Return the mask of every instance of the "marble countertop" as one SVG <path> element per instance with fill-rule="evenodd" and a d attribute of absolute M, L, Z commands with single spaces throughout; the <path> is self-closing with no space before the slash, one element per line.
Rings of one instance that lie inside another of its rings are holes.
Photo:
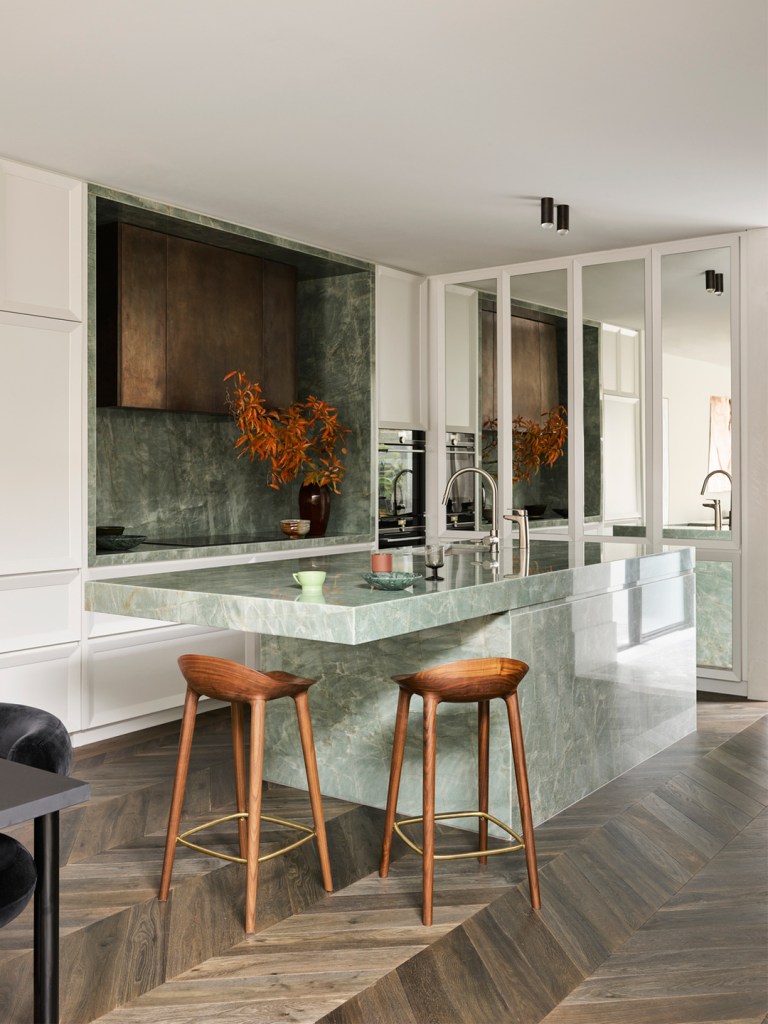
<path fill-rule="evenodd" d="M 730 540 L 732 536 L 730 529 L 716 530 L 711 526 L 704 524 L 689 524 L 664 527 L 663 537 L 671 543 L 676 539 L 682 541 L 699 539 L 704 540 Z M 642 526 L 630 526 L 614 525 L 613 530 L 613 536 L 632 537 L 645 536 L 646 528 Z"/>
<path fill-rule="evenodd" d="M 622 589 L 640 581 L 673 576 L 693 570 L 693 550 L 686 548 L 653 550 L 644 545 L 533 541 L 527 555 L 510 545 L 501 549 L 499 567 L 490 567 L 486 549 L 449 550 L 438 584 L 421 578 L 408 591 L 388 592 L 372 589 L 362 576 L 370 567 L 370 553 L 335 554 L 264 563 L 218 566 L 91 581 L 85 587 L 86 609 L 91 611 L 355 645 L 512 609 L 558 601 L 570 601 L 595 593 Z M 327 574 L 321 601 L 304 601 L 292 574 L 302 569 L 324 569 Z M 414 572 L 428 574 L 421 555 L 414 554 Z"/>

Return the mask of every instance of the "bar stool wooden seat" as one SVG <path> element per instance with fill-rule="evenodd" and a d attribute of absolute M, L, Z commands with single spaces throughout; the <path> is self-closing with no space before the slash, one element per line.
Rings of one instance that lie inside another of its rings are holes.
<path fill-rule="evenodd" d="M 452 662 L 413 674 L 392 677 L 400 686 L 395 728 L 380 870 L 381 878 L 388 875 L 393 832 L 397 833 L 408 845 L 423 857 L 423 924 L 432 924 L 434 861 L 476 857 L 486 864 L 488 855 L 513 852 L 524 847 L 532 907 L 540 908 L 540 897 L 532 818 L 517 688 L 529 669 L 522 661 L 504 658 L 486 658 Z M 435 814 L 435 772 L 437 707 L 441 703 L 478 703 L 478 810 Z M 500 698 L 506 701 L 523 837 L 488 813 L 489 795 L 489 736 L 490 700 Z M 415 693 L 423 698 L 423 809 L 421 817 L 395 821 L 396 810 L 404 753 L 410 701 Z M 479 819 L 479 847 L 477 851 L 434 855 L 434 821 L 474 816 Z M 516 840 L 516 844 L 488 850 L 488 824 L 490 820 Z M 423 821 L 423 850 L 411 841 L 401 827 Z"/>
<path fill-rule="evenodd" d="M 246 898 L 245 929 L 248 934 L 255 932 L 258 864 L 316 838 L 324 890 L 332 892 L 332 880 L 308 702 L 307 691 L 314 681 L 282 672 L 264 673 L 225 659 L 192 654 L 180 656 L 178 663 L 187 685 L 159 896 L 161 902 L 168 899 L 177 843 L 208 854 L 246 865 Z M 263 815 L 264 820 L 304 832 L 300 839 L 276 851 L 259 858 L 265 714 L 266 702 L 289 696 L 295 703 L 315 830 L 297 823 Z M 235 769 L 236 812 L 179 834 L 179 830 L 198 703 L 201 695 L 230 702 Z M 237 819 L 240 857 L 223 854 L 189 842 L 188 837 L 214 825 Z M 250 705 L 250 747 L 247 801 L 244 741 L 244 707 Z"/>

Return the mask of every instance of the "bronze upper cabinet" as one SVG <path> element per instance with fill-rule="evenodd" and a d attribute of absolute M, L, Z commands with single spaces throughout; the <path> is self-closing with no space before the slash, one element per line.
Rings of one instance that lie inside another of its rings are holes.
<path fill-rule="evenodd" d="M 539 422 L 542 416 L 558 404 L 557 349 L 556 328 L 551 324 L 513 315 L 511 337 L 512 371 L 512 397 L 513 415 Z"/>
<path fill-rule="evenodd" d="M 296 399 L 296 270 L 292 266 L 264 260 L 263 267 L 263 362 L 262 379 L 264 392 L 269 405 L 273 407 L 286 407 Z"/>
<path fill-rule="evenodd" d="M 226 414 L 224 377 L 230 370 L 241 369 L 261 383 L 268 406 L 289 404 L 295 397 L 295 361 L 296 279 L 295 268 L 224 248 L 125 224 L 115 224 L 99 229 L 97 257 L 97 405 Z"/>
<path fill-rule="evenodd" d="M 244 369 L 257 380 L 261 380 L 263 367 L 262 328 L 262 261 L 256 257 L 189 240 L 168 236 L 167 300 L 167 406 L 169 410 L 199 412 L 226 412 L 224 376 L 232 369 Z"/>
<path fill-rule="evenodd" d="M 167 235 L 124 224 L 110 224 L 98 230 L 97 313 L 97 405 L 166 409 L 166 289 Z"/>

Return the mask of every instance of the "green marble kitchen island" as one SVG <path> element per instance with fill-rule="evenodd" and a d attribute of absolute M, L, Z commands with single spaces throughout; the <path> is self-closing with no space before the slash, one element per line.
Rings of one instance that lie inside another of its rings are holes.
<path fill-rule="evenodd" d="M 438 584 L 424 579 L 400 594 L 372 590 L 362 578 L 370 556 L 358 553 L 184 570 L 86 583 L 86 608 L 94 611 L 248 631 L 259 635 L 260 665 L 318 679 L 310 698 L 322 791 L 328 795 L 383 808 L 385 803 L 397 689 L 390 677 L 454 659 L 500 656 L 522 659 L 531 669 L 519 688 L 535 823 L 542 821 L 695 729 L 695 594 L 692 550 L 685 548 L 654 551 L 644 546 L 533 541 L 527 559 L 511 546 L 502 548 L 499 567 L 490 567 L 482 549 L 449 553 Z M 437 810 L 469 809 L 476 805 L 476 713 L 472 705 L 443 705 L 438 716 Z M 286 785 L 305 787 L 301 750 L 291 701 L 278 701 L 268 707 L 265 778 Z M 517 827 L 516 794 L 503 701 L 494 703 L 491 725 L 491 812 Z M 418 814 L 421 798 L 420 701 L 414 698 L 401 790 L 400 811 Z M 304 601 L 291 573 L 316 567 L 327 571 L 322 603 Z M 418 553 L 414 554 L 414 571 L 424 572 Z"/>

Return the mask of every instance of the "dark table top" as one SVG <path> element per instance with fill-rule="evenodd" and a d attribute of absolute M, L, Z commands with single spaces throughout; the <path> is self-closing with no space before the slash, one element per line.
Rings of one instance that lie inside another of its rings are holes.
<path fill-rule="evenodd" d="M 90 798 L 90 784 L 0 758 L 0 829 L 4 828 L 86 801 Z"/>

